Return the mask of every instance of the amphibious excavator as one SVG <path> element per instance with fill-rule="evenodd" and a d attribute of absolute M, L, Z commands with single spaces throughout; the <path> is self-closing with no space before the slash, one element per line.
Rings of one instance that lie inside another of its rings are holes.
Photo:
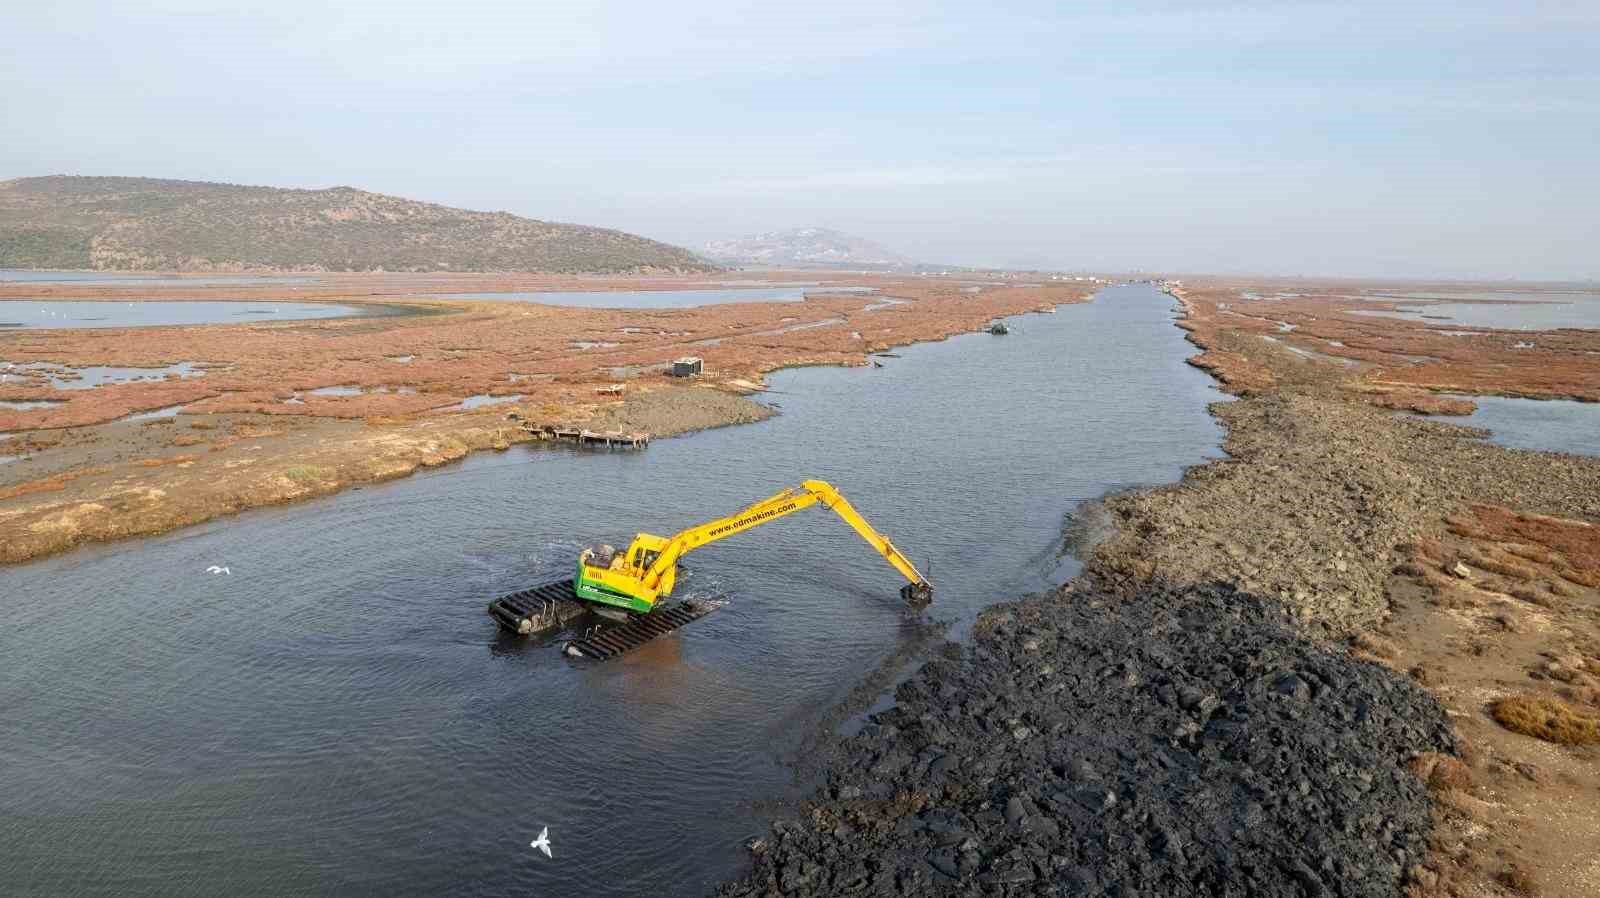
<path fill-rule="evenodd" d="M 691 600 L 663 608 L 661 601 L 675 587 L 678 561 L 689 551 L 819 504 L 832 510 L 908 580 L 899 593 L 910 606 L 921 607 L 932 601 L 932 585 L 910 560 L 870 524 L 829 482 L 807 479 L 797 487 L 788 488 L 731 515 L 684 529 L 669 537 L 639 532 L 624 552 L 607 545 L 592 546 L 579 553 L 575 579 L 537 587 L 494 600 L 488 610 L 503 626 L 521 635 L 565 625 L 590 609 L 612 622 L 613 626 L 598 625 L 567 647 L 568 654 L 604 659 L 625 652 L 714 610 L 716 604 Z"/>

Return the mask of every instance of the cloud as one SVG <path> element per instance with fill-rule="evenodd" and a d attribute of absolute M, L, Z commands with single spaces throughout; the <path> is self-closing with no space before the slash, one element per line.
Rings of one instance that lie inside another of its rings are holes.
<path fill-rule="evenodd" d="M 0 177 L 57 172 L 136 174 L 300 186 L 346 183 L 448 203 L 701 238 L 822 221 L 861 222 L 887 243 L 921 241 L 954 259 L 1026 245 L 1092 247 L 1103 257 L 1202 267 L 1221 250 L 1285 258 L 1359 260 L 1388 245 L 1414 245 L 1418 230 L 1460 226 L 1415 262 L 1420 271 L 1501 256 L 1592 268 L 1593 211 L 1600 199 L 1589 151 L 1600 138 L 1600 5 L 1582 0 L 1273 2 L 1251 0 L 1000 1 L 982 6 L 951 0 L 815 0 L 799 5 L 757 0 L 592 0 L 566 4 L 457 0 L 446 7 L 381 0 L 247 4 L 213 0 L 59 0 L 0 8 L 0 30 L 15 38 L 0 57 Z"/>

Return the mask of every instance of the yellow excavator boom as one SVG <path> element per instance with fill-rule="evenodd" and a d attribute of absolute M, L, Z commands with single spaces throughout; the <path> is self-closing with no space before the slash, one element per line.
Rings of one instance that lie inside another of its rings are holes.
<path fill-rule="evenodd" d="M 789 488 L 733 514 L 682 530 L 668 539 L 640 532 L 625 553 L 604 562 L 588 550 L 580 558 L 576 589 L 580 597 L 639 611 L 649 611 L 659 596 L 669 594 L 674 584 L 678 559 L 689 551 L 769 522 L 819 503 L 834 511 L 909 581 L 901 591 L 908 602 L 921 605 L 931 600 L 932 585 L 891 541 L 876 530 L 831 484 L 820 480 L 804 480 L 799 487 Z"/>
<path fill-rule="evenodd" d="M 821 503 L 832 510 L 899 571 L 912 584 L 928 582 L 910 560 L 894 546 L 890 540 L 874 529 L 856 509 L 829 483 L 818 480 L 803 481 L 803 487 Z"/>

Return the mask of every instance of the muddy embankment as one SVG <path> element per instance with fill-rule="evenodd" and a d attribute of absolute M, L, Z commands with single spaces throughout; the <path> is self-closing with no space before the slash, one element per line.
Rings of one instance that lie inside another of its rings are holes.
<path fill-rule="evenodd" d="M 1415 754 L 1453 749 L 1443 712 L 1422 690 L 1382 669 L 1316 646 L 1294 632 L 1280 605 L 1219 586 L 1167 587 L 1150 584 L 1128 597 L 1101 593 L 1081 582 L 1066 590 L 993 608 L 982 616 L 970 647 L 952 646 L 896 690 L 897 705 L 839 748 L 823 796 L 754 846 L 756 865 L 749 877 L 721 889 L 722 895 L 1190 895 L 1393 895 L 1405 868 L 1423 859 L 1430 816 L 1426 788 L 1404 766 Z"/>
<path fill-rule="evenodd" d="M 1106 499 L 1113 535 L 1094 548 L 1078 581 L 986 612 L 970 646 L 949 646 L 896 691 L 897 705 L 830 750 L 824 789 L 755 844 L 750 874 L 721 888 L 720 895 L 1570 895 L 1600 895 L 1600 811 L 1600 526 L 1600 460 L 1493 447 L 1469 429 L 1400 416 L 1380 407 L 1431 398 L 1378 362 L 1300 354 L 1213 316 L 1236 291 L 1210 295 L 1209 312 L 1183 322 L 1222 381 L 1244 398 L 1212 407 L 1226 428 L 1229 458 L 1192 469 L 1180 484 Z M 1523 384 L 1498 364 L 1492 351 L 1480 379 L 1498 391 L 1537 393 L 1559 377 L 1563 394 L 1592 389 L 1595 372 L 1568 365 Z M 1432 334 L 1404 333 L 1384 340 L 1428 344 Z"/>
<path fill-rule="evenodd" d="M 22 437 L 19 446 L 45 450 L 10 465 L 19 479 L 0 486 L 0 563 L 15 563 L 49 555 L 84 543 L 156 534 L 249 509 L 329 495 L 352 486 L 389 480 L 458 460 L 475 451 L 503 450 L 535 438 L 498 409 L 488 413 L 389 423 L 277 417 L 257 414 L 183 415 L 110 425 L 100 433 L 82 434 L 73 430 Z M 596 430 L 642 430 L 661 436 L 760 420 L 772 414 L 763 404 L 717 389 L 662 386 L 580 412 L 568 407 L 561 413 Z"/>
<path fill-rule="evenodd" d="M 762 419 L 769 412 L 748 398 L 768 371 L 801 364 L 862 365 L 873 350 L 979 329 L 992 318 L 1087 299 L 1091 285 L 1018 287 L 999 282 L 968 293 L 960 282 L 871 276 L 853 277 L 874 294 L 808 291 L 805 302 L 745 303 L 686 308 L 578 308 L 412 296 L 418 290 L 574 289 L 682 289 L 707 286 L 699 281 L 372 276 L 332 278 L 318 286 L 163 287 L 163 299 L 237 298 L 424 303 L 447 314 L 217 326 L 0 333 L 0 360 L 20 366 L 0 384 L 0 432 L 13 431 L 0 450 L 0 563 L 24 562 L 87 542 L 154 534 L 245 509 L 329 494 L 355 484 L 379 481 L 531 439 L 518 422 L 668 435 Z M 194 362 L 198 375 L 66 389 L 32 365 L 158 368 Z M 147 288 L 54 285 L 51 298 L 135 298 Z M 663 373 L 669 359 L 689 354 L 705 358 L 706 374 L 691 388 Z M 129 414 L 177 408 L 178 413 L 151 420 L 127 420 Z M 34 285 L 5 285 L 0 297 L 25 289 L 44 292 Z M 500 404 L 473 409 L 462 403 L 487 398 Z"/>

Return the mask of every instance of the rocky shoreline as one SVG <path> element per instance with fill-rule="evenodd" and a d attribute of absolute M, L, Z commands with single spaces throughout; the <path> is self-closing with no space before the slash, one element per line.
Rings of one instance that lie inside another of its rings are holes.
<path fill-rule="evenodd" d="M 1222 580 L 1283 602 L 1312 634 L 1336 640 L 1378 624 L 1387 613 L 1386 580 L 1399 558 L 1396 546 L 1442 529 L 1448 511 L 1470 501 L 1509 504 L 1540 513 L 1600 520 L 1600 465 L 1592 458 L 1502 448 L 1482 440 L 1483 431 L 1406 416 L 1329 396 L 1277 393 L 1213 405 L 1212 412 L 1225 424 L 1227 459 L 1191 469 L 1180 484 L 1108 498 L 1114 535 L 1095 551 L 1101 569 L 1128 579 L 1155 577 L 1185 584 Z"/>
<path fill-rule="evenodd" d="M 798 821 L 780 823 L 752 846 L 756 863 L 747 877 L 721 887 L 719 895 L 1393 895 L 1405 869 L 1423 859 L 1430 822 L 1427 789 L 1405 766 L 1416 755 L 1454 750 L 1448 724 L 1436 701 L 1403 677 L 1310 642 L 1296 632 L 1281 605 L 1217 585 L 1179 587 L 1148 584 L 1132 595 L 1114 595 L 1091 585 L 1092 576 L 1053 593 L 994 607 L 981 617 L 970 647 L 949 646 L 895 691 L 898 703 L 838 747 L 823 792 Z"/>

